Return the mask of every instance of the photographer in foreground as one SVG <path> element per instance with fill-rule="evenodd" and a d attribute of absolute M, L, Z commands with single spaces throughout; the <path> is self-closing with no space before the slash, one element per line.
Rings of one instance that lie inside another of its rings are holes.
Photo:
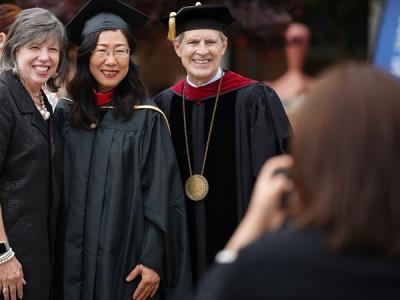
<path fill-rule="evenodd" d="M 350 63 L 336 67 L 327 73 L 311 88 L 304 105 L 298 117 L 298 132 L 292 141 L 291 150 L 293 157 L 281 156 L 269 160 L 263 168 L 258 179 L 247 214 L 227 245 L 216 257 L 217 263 L 199 287 L 197 299 L 320 299 L 396 299 L 400 293 L 400 189 L 399 185 L 400 119 L 400 83 L 390 75 L 364 64 Z M 283 169 L 290 169 L 292 180 L 279 173 Z M 291 190 L 291 195 L 288 202 L 282 200 L 282 196 Z M 283 222 L 289 219 L 286 227 L 279 230 Z"/>

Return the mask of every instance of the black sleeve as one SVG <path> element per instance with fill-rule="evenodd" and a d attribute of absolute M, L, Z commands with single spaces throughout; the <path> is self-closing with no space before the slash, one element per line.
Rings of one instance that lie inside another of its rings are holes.
<path fill-rule="evenodd" d="M 153 270 L 158 274 L 161 275 L 162 269 L 162 259 L 164 255 L 164 247 L 163 234 L 161 230 L 150 221 L 148 221 L 146 227 L 144 238 L 141 250 L 141 255 L 139 259 L 139 263 L 143 264 L 144 266 Z"/>
<path fill-rule="evenodd" d="M 288 142 L 289 138 L 293 135 L 293 130 L 289 120 L 283 106 L 282 102 L 279 97 L 276 93 L 272 88 L 268 86 L 264 86 L 263 92 L 268 103 L 268 108 L 271 114 L 272 119 L 276 136 L 281 153 L 288 153 Z"/>
<path fill-rule="evenodd" d="M 253 176 L 257 176 L 264 162 L 268 159 L 279 154 L 287 153 L 287 140 L 291 134 L 291 128 L 290 124 L 280 100 L 276 93 L 270 88 L 261 84 L 254 87 L 252 92 L 247 101 L 247 110 L 249 126 L 249 137 L 251 151 Z"/>
<path fill-rule="evenodd" d="M 166 121 L 159 112 L 150 112 L 152 116 L 142 139 L 141 155 L 142 169 L 141 179 L 144 198 L 144 212 L 148 225 L 144 240 L 140 262 L 157 270 L 162 270 L 160 274 L 165 294 L 165 299 L 190 299 L 191 291 L 191 277 L 185 206 L 183 190 L 179 169 Z"/>
<path fill-rule="evenodd" d="M 152 269 L 161 275 L 162 261 L 164 254 L 164 233 L 166 230 L 166 224 L 168 216 L 165 212 L 165 206 L 168 205 L 169 197 L 164 185 L 168 185 L 169 175 L 168 177 L 169 168 L 167 164 L 170 156 L 167 149 L 165 149 L 165 139 L 168 138 L 168 131 L 163 125 L 163 120 L 160 119 L 161 116 L 156 115 L 148 121 L 150 122 L 144 131 L 141 146 L 141 156 L 142 168 L 141 180 L 142 184 L 144 212 L 146 220 L 146 227 L 139 262 L 145 266 Z"/>

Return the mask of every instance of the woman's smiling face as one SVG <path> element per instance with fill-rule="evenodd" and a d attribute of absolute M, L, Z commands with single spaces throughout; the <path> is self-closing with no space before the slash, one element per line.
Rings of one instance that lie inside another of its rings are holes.
<path fill-rule="evenodd" d="M 98 92 L 104 93 L 109 91 L 115 89 L 128 73 L 130 58 L 128 40 L 121 30 L 108 30 L 102 32 L 99 36 L 96 48 L 94 50 L 90 58 L 89 67 L 90 71 L 96 82 L 96 88 Z"/>
<path fill-rule="evenodd" d="M 47 40 L 41 43 L 32 42 L 18 48 L 16 52 L 16 59 L 19 76 L 29 90 L 35 91 L 38 90 L 56 73 L 60 56 L 59 45 L 53 40 Z"/>

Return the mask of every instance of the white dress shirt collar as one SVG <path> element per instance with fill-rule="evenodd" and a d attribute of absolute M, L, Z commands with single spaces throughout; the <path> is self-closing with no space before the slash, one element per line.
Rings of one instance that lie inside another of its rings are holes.
<path fill-rule="evenodd" d="M 189 80 L 188 75 L 186 79 L 187 81 L 187 83 L 193 87 L 199 87 L 207 85 L 219 79 L 223 76 L 223 72 L 221 68 L 218 68 L 218 70 L 215 76 L 205 83 L 203 84 L 197 85 L 193 83 Z"/>

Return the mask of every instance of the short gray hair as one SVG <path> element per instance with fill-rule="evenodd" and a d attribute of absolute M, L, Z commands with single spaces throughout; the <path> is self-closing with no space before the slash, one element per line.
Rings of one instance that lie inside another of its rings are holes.
<path fill-rule="evenodd" d="M 175 39 L 176 42 L 180 44 L 181 44 L 185 32 L 183 32 L 179 34 Z M 219 34 L 221 41 L 223 42 L 228 39 L 224 33 L 222 32 L 223 31 L 217 30 Z"/>
<path fill-rule="evenodd" d="M 39 45 L 49 39 L 57 41 L 59 48 L 59 62 L 55 76 L 51 77 L 46 84 L 49 89 L 54 92 L 62 85 L 65 80 L 68 68 L 67 51 L 68 53 L 68 37 L 63 23 L 51 12 L 45 9 L 39 8 L 24 9 L 18 14 L 8 33 L 6 42 L 4 46 L 0 61 L 0 68 L 2 72 L 13 69 L 17 71 L 16 53 L 19 48 L 36 41 Z"/>

